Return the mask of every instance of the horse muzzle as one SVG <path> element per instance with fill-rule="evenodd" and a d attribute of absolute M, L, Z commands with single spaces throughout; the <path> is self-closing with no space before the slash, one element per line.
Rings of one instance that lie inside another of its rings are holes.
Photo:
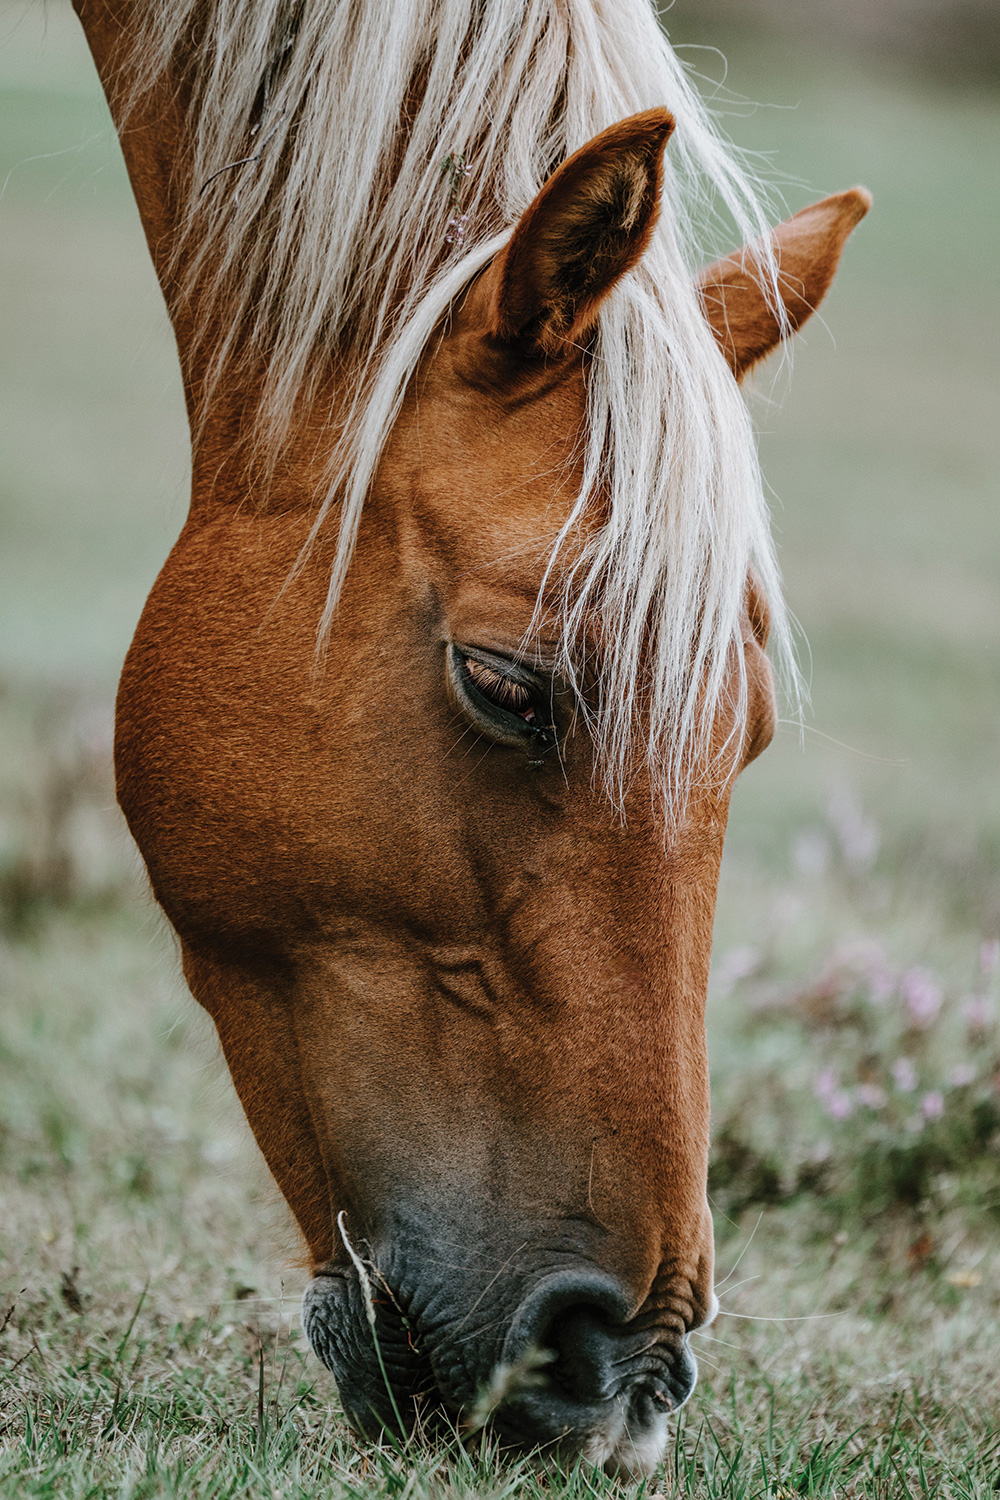
<path fill-rule="evenodd" d="M 466 1307 L 455 1309 L 455 1290 L 439 1287 L 429 1294 L 404 1297 L 380 1277 L 342 1267 L 314 1278 L 303 1298 L 303 1324 L 313 1350 L 335 1376 L 345 1413 L 354 1427 L 373 1438 L 385 1429 L 407 1437 L 415 1428 L 472 1432 L 487 1424 L 504 1447 L 521 1452 L 538 1450 L 571 1460 L 580 1457 L 614 1474 L 639 1475 L 655 1469 L 667 1443 L 669 1417 L 685 1403 L 695 1386 L 696 1368 L 685 1331 L 651 1305 L 636 1312 L 626 1292 L 611 1275 L 584 1264 L 540 1276 L 505 1317 L 500 1297 L 460 1300 Z"/>

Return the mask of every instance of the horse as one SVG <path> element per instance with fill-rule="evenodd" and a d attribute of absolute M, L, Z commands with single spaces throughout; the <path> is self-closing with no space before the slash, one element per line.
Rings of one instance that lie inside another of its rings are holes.
<path fill-rule="evenodd" d="M 212 1018 L 244 1113 L 309 1249 L 303 1327 L 360 1433 L 491 1429 L 506 1448 L 549 1451 L 627 1475 L 652 1471 L 696 1378 L 690 1335 L 717 1315 L 707 1183 L 709 1104 L 704 1014 L 717 879 L 733 779 L 771 740 L 776 714 L 770 651 L 787 662 L 789 636 L 741 378 L 816 309 L 870 197 L 856 187 L 772 226 L 761 187 L 720 136 L 645 0 L 131 0 L 74 0 L 107 95 L 176 337 L 193 439 L 191 512 L 145 606 L 120 679 L 115 750 L 118 798 L 180 947 L 189 989 Z M 743 249 L 706 251 L 713 202 L 726 208 Z"/>

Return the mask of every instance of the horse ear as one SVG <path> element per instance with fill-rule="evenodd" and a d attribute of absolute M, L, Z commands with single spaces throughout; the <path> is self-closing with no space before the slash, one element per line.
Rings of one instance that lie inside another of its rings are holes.
<path fill-rule="evenodd" d="M 675 122 L 666 109 L 652 109 L 628 118 L 603 131 L 570 157 L 551 177 L 520 220 L 509 243 L 491 267 L 492 296 L 488 331 L 499 340 L 539 354 L 556 354 L 583 340 L 594 326 L 600 304 L 619 279 L 639 260 L 650 240 L 659 210 L 663 152 Z"/>
<path fill-rule="evenodd" d="M 752 255 L 745 247 L 702 271 L 696 281 L 705 315 L 737 380 L 754 364 L 770 352 L 786 334 L 797 331 L 819 306 L 835 274 L 847 237 L 869 210 L 873 198 L 865 188 L 855 187 L 816 203 L 779 225 L 771 234 L 779 269 L 779 289 L 788 320 L 783 326 L 764 293 Z"/>

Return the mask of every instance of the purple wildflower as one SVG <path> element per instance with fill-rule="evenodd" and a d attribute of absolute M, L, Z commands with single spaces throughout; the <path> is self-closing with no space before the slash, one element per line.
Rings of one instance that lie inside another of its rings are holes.
<path fill-rule="evenodd" d="M 966 1087 L 975 1081 L 977 1074 L 977 1070 L 974 1064 L 970 1063 L 957 1064 L 951 1071 L 948 1080 L 951 1087 L 958 1088 Z"/>
<path fill-rule="evenodd" d="M 900 981 L 900 992 L 906 1007 L 911 1023 L 919 1029 L 925 1029 L 931 1025 L 936 1018 L 941 1008 L 942 998 L 940 987 L 929 972 L 922 968 L 913 968 L 903 974 Z"/>
<path fill-rule="evenodd" d="M 970 997 L 962 1004 L 962 1015 L 971 1036 L 980 1041 L 989 1030 L 994 1020 L 994 1009 L 991 1001 L 988 997 L 980 995 Z"/>
<path fill-rule="evenodd" d="M 445 242 L 449 245 L 453 244 L 461 247 L 464 241 L 468 218 L 468 214 L 463 214 L 459 216 L 453 216 L 448 222 L 446 228 Z"/>
<path fill-rule="evenodd" d="M 903 1093 L 911 1093 L 916 1089 L 918 1080 L 914 1066 L 910 1060 L 904 1057 L 898 1059 L 893 1063 L 890 1071 L 897 1089 Z"/>
<path fill-rule="evenodd" d="M 945 1105 L 943 1094 L 937 1090 L 925 1093 L 921 1102 L 921 1107 L 923 1115 L 926 1120 L 932 1120 L 939 1119 L 943 1116 Z"/>
<path fill-rule="evenodd" d="M 839 1089 L 834 1091 L 825 1102 L 827 1111 L 832 1118 L 839 1121 L 843 1121 L 851 1117 L 854 1112 L 854 1103 L 851 1096 L 847 1091 Z"/>
<path fill-rule="evenodd" d="M 839 1081 L 837 1073 L 833 1068 L 828 1067 L 821 1070 L 814 1079 L 813 1088 L 815 1097 L 823 1103 L 828 1106 L 831 1099 L 838 1090 Z"/>

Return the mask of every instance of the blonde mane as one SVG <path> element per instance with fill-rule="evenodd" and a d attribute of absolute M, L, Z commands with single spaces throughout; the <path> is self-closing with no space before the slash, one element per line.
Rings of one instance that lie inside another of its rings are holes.
<path fill-rule="evenodd" d="M 185 58 L 190 153 L 182 167 L 186 214 L 176 262 L 188 286 L 200 282 L 202 316 L 231 331 L 214 353 L 208 392 L 250 348 L 266 370 L 255 430 L 262 452 L 278 453 L 298 402 L 315 398 L 319 377 L 335 360 L 354 394 L 348 419 L 331 432 L 329 486 L 318 507 L 313 535 L 334 519 L 339 539 L 322 629 L 329 627 L 352 551 L 363 504 L 407 385 L 433 331 L 470 277 L 490 259 L 553 169 L 595 133 L 635 111 L 666 104 L 678 123 L 668 151 L 663 210 L 652 246 L 605 304 L 588 367 L 589 410 L 584 482 L 546 572 L 546 599 L 556 596 L 563 624 L 558 666 L 572 682 L 595 673 L 600 687 L 592 722 L 609 793 L 620 802 L 637 768 L 637 748 L 675 811 L 704 759 L 726 694 L 740 740 L 746 706 L 740 624 L 747 570 L 752 567 L 771 604 L 773 654 L 791 685 L 797 682 L 751 426 L 745 406 L 701 312 L 691 273 L 715 252 L 720 205 L 744 241 L 757 241 L 761 279 L 774 289 L 778 274 L 766 237 L 771 217 L 760 183 L 722 138 L 662 32 L 649 0 L 223 0 L 150 0 L 138 44 L 144 87 L 155 81 L 174 57 Z M 568 567 L 566 543 L 599 492 L 608 518 Z M 600 619 L 601 660 L 585 663 L 581 646 L 594 619 Z"/>

